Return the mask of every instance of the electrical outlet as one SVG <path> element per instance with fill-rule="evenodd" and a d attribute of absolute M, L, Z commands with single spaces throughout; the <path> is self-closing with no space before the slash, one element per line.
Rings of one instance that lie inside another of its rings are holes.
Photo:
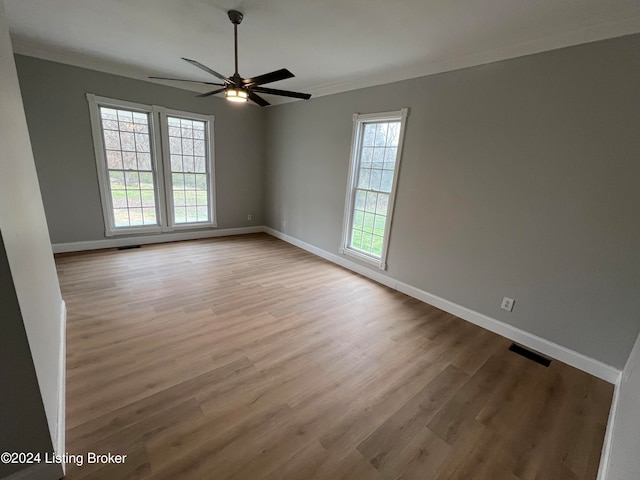
<path fill-rule="evenodd" d="M 250 214 L 248 214 L 247 219 L 248 221 L 252 220 L 252 215 Z"/>
<path fill-rule="evenodd" d="M 285 228 L 286 228 L 287 224 L 287 222 L 285 219 L 282 223 L 282 227 Z"/>
<path fill-rule="evenodd" d="M 505 297 L 504 297 L 501 304 L 501 308 L 510 312 L 512 312 L 514 306 L 515 300 L 511 298 Z"/>

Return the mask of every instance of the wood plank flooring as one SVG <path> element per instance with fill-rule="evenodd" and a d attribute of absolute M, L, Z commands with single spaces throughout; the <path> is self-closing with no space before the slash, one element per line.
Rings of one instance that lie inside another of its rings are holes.
<path fill-rule="evenodd" d="M 125 464 L 67 466 L 68 479 L 363 480 L 401 479 L 440 480 L 595 480 L 613 386 L 554 360 L 547 369 L 508 350 L 510 341 L 263 234 L 147 246 L 125 251 L 114 250 L 59 256 L 55 259 L 68 312 L 67 349 L 67 453 L 81 454 L 88 452 L 127 454 Z"/>

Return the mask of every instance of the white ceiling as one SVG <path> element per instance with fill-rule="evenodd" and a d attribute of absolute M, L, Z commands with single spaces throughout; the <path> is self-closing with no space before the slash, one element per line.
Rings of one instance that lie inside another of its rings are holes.
<path fill-rule="evenodd" d="M 240 75 L 248 77 L 285 67 L 297 76 L 268 86 L 322 95 L 455 69 L 601 39 L 640 32 L 640 0 L 234 0 L 4 0 L 15 52 L 137 78 L 155 75 L 209 80 L 213 78 L 181 60 L 183 56 L 195 59 L 226 75 L 233 73 L 233 28 L 225 12 L 234 8 L 244 12 L 245 18 L 239 29 Z M 188 84 L 171 83 L 174 87 L 193 88 Z M 266 96 L 274 104 L 278 97 Z"/>

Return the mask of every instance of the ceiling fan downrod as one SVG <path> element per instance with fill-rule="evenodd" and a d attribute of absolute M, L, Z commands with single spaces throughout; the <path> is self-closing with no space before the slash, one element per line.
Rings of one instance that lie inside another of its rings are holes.
<path fill-rule="evenodd" d="M 229 10 L 228 15 L 230 20 L 234 26 L 234 48 L 235 68 L 235 72 L 234 76 L 239 76 L 238 69 L 238 36 L 237 29 L 238 25 L 242 22 L 243 18 L 243 14 L 236 10 Z"/>

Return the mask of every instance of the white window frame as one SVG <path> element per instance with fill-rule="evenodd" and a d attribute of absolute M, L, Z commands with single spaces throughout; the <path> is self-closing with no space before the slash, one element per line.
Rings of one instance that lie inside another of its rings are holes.
<path fill-rule="evenodd" d="M 88 92 L 86 96 L 89 104 L 91 125 L 96 163 L 106 236 L 168 232 L 176 230 L 217 227 L 215 177 L 214 138 L 214 116 L 168 109 L 160 106 L 142 104 L 99 96 Z M 120 108 L 147 114 L 149 119 L 149 130 L 150 152 L 156 196 L 156 225 L 148 225 L 116 227 L 115 223 L 105 150 L 100 112 L 100 107 Z M 205 145 L 207 152 L 207 159 L 209 222 L 175 223 L 173 203 L 170 156 L 168 134 L 167 115 L 206 122 L 207 139 Z"/>
<path fill-rule="evenodd" d="M 344 216 L 341 246 L 339 250 L 341 254 L 351 256 L 365 262 L 375 265 L 382 270 L 386 270 L 386 263 L 398 181 L 403 148 L 404 135 L 409 109 L 404 107 L 400 110 L 380 113 L 360 114 L 353 114 L 353 129 Z M 351 234 L 354 211 L 355 198 L 363 139 L 364 127 L 367 123 L 376 123 L 386 121 L 400 121 L 400 129 L 398 141 L 396 161 L 392 186 L 389 198 L 381 256 L 378 258 L 350 247 Z"/>
<path fill-rule="evenodd" d="M 215 207 L 216 203 L 215 178 L 215 169 L 214 146 L 213 142 L 214 134 L 214 116 L 193 113 L 170 109 L 154 106 L 154 111 L 159 115 L 161 128 L 161 132 L 168 132 L 161 136 L 162 150 L 164 154 L 162 156 L 165 175 L 164 176 L 164 188 L 167 193 L 166 198 L 167 217 L 169 228 L 173 230 L 213 227 L 217 227 L 216 211 Z M 175 223 L 172 177 L 168 130 L 168 116 L 184 119 L 201 121 L 206 123 L 206 128 L 207 136 L 205 143 L 207 166 L 208 202 L 210 222 L 205 222 Z"/>

